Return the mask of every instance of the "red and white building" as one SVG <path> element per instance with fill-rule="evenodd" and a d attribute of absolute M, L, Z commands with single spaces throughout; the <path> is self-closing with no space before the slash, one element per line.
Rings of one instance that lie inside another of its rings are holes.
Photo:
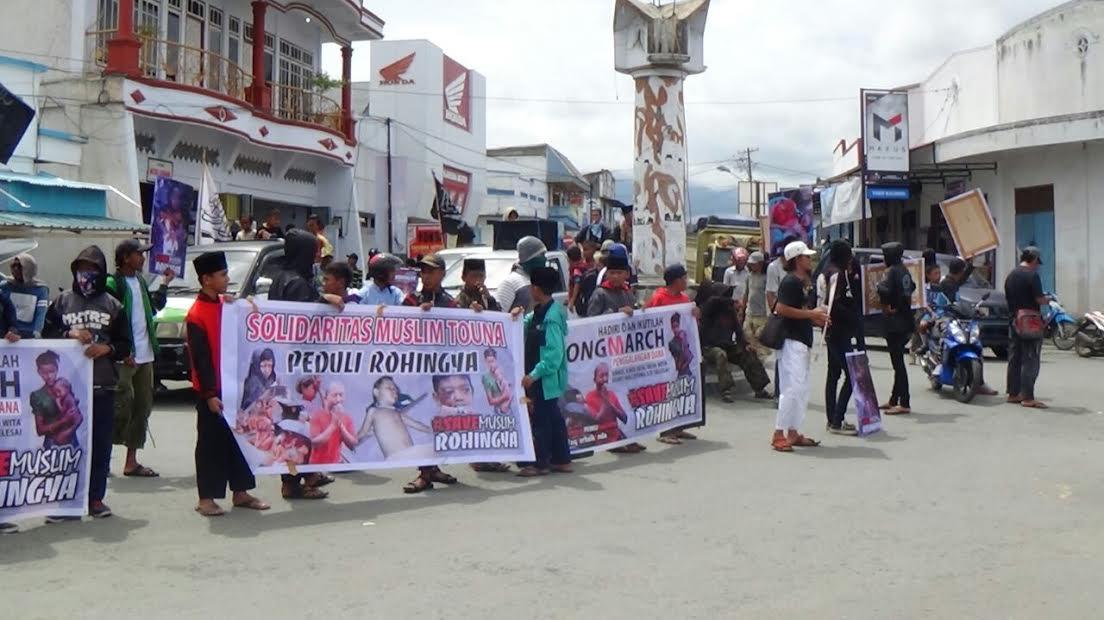
<path fill-rule="evenodd" d="M 354 107 L 359 115 L 357 135 L 360 147 L 356 175 L 364 222 L 364 246 L 405 254 L 414 229 L 409 223 L 432 225 L 436 182 L 440 182 L 463 221 L 475 228 L 487 192 L 486 153 L 486 77 L 451 57 L 433 43 L 424 40 L 378 41 L 371 44 L 371 81 L 353 83 Z"/>
<path fill-rule="evenodd" d="M 329 236 L 339 252 L 362 252 L 357 188 L 353 178 L 357 152 L 357 132 L 350 81 L 354 41 L 381 39 L 383 22 L 358 0 L 17 0 L 16 5 L 26 5 L 19 31 L 6 38 L 6 47 L 24 50 L 30 57 L 51 66 L 34 101 L 39 113 L 49 126 L 88 138 L 76 163 L 49 173 L 114 186 L 143 205 L 143 212 L 113 213 L 121 219 L 148 221 L 153 179 L 160 173 L 199 187 L 204 161 L 210 167 L 230 219 L 247 212 L 259 218 L 272 209 L 280 209 L 284 224 L 302 225 L 309 214 L 317 213 L 330 222 Z M 321 68 L 322 45 L 334 44 L 342 48 L 342 74 L 326 80 Z M 6 6 L 6 14 L 19 11 Z"/>

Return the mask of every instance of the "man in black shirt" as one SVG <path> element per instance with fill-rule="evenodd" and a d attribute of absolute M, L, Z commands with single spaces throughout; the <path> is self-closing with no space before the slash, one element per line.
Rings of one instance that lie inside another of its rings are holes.
<path fill-rule="evenodd" d="M 1010 330 L 1010 349 L 1007 374 L 1008 403 L 1018 403 L 1025 407 L 1044 409 L 1048 406 L 1035 399 L 1034 387 L 1040 369 L 1042 339 L 1026 339 L 1020 336 L 1013 326 Z M 1035 246 L 1028 246 L 1021 252 L 1021 264 L 1007 276 L 1005 283 L 1005 292 L 1010 314 L 1013 320 L 1020 311 L 1029 311 L 1038 312 L 1041 305 L 1047 303 L 1048 299 L 1042 289 L 1042 283 L 1037 271 L 1042 262 L 1040 252 Z"/>
<path fill-rule="evenodd" d="M 815 447 L 820 443 L 802 435 L 799 430 L 807 412 L 809 393 L 809 371 L 813 334 L 813 325 L 825 326 L 830 323 L 827 310 L 823 308 L 809 309 L 809 298 L 811 287 L 812 256 L 817 254 L 808 248 L 804 242 L 794 241 L 785 247 L 783 255 L 787 274 L 780 283 L 774 312 L 783 318 L 785 339 L 778 361 L 779 381 L 779 401 L 775 432 L 772 441 L 772 448 L 780 452 L 792 452 L 794 447 Z"/>
<path fill-rule="evenodd" d="M 882 245 L 883 257 L 888 268 L 882 281 L 877 289 L 885 317 L 883 321 L 887 346 L 894 372 L 894 381 L 889 403 L 882 406 L 887 415 L 910 414 L 910 398 L 907 369 L 904 360 L 905 349 L 915 329 L 914 314 L 911 305 L 912 296 L 917 286 L 903 262 L 904 247 L 899 242 L 892 242 Z"/>

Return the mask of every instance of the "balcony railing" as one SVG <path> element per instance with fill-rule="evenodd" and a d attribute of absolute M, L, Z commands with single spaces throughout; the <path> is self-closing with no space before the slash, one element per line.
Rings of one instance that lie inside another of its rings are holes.
<path fill-rule="evenodd" d="M 140 48 L 139 66 L 142 74 L 149 78 L 204 89 L 246 102 L 246 88 L 252 84 L 252 76 L 231 60 L 213 52 L 176 42 L 147 37 L 139 34 Z M 280 119 L 319 125 L 338 132 L 342 132 L 342 110 L 339 103 L 317 92 L 277 83 L 270 83 L 272 113 Z M 107 64 L 107 43 L 115 34 L 114 30 L 88 31 L 88 57 L 101 67 Z"/>
<path fill-rule="evenodd" d="M 342 131 L 342 111 L 339 103 L 319 93 L 304 89 L 270 82 L 269 86 L 272 92 L 272 102 L 273 114 L 286 120 L 315 124 L 324 126 L 338 132 Z"/>

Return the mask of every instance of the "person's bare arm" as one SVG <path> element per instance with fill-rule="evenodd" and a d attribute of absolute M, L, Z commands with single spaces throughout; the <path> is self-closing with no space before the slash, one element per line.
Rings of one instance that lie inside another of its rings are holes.
<path fill-rule="evenodd" d="M 369 407 L 363 422 L 357 434 L 358 443 L 363 443 L 368 438 L 373 435 L 374 429 L 374 422 L 376 409 L 373 407 Z"/>
<path fill-rule="evenodd" d="M 334 433 L 338 432 L 339 424 L 336 423 L 336 415 L 333 420 L 319 435 L 312 437 L 311 441 L 315 445 L 323 444 L 331 438 Z"/>
<path fill-rule="evenodd" d="M 407 427 L 412 428 L 421 432 L 428 433 L 432 432 L 432 429 L 428 426 L 413 418 L 404 413 L 400 413 L 400 418 Z"/>
<path fill-rule="evenodd" d="M 344 423 L 339 423 L 337 426 L 339 432 L 343 443 L 351 450 L 355 450 L 358 444 L 358 439 L 355 433 L 350 430 L 352 423 L 351 418 L 344 417 L 343 420 L 348 420 L 348 426 Z"/>
<path fill-rule="evenodd" d="M 825 326 L 828 322 L 828 313 L 824 308 L 820 307 L 812 310 L 794 307 L 779 303 L 775 308 L 775 312 L 779 315 L 785 318 L 800 320 L 809 320 L 818 326 Z"/>

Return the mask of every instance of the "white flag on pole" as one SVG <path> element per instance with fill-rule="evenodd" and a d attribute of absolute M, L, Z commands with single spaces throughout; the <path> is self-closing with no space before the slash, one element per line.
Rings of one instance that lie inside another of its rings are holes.
<path fill-rule="evenodd" d="M 199 193 L 197 222 L 195 227 L 196 235 L 196 245 L 203 245 L 232 240 L 224 209 L 208 166 L 204 162 L 204 171 Z"/>

